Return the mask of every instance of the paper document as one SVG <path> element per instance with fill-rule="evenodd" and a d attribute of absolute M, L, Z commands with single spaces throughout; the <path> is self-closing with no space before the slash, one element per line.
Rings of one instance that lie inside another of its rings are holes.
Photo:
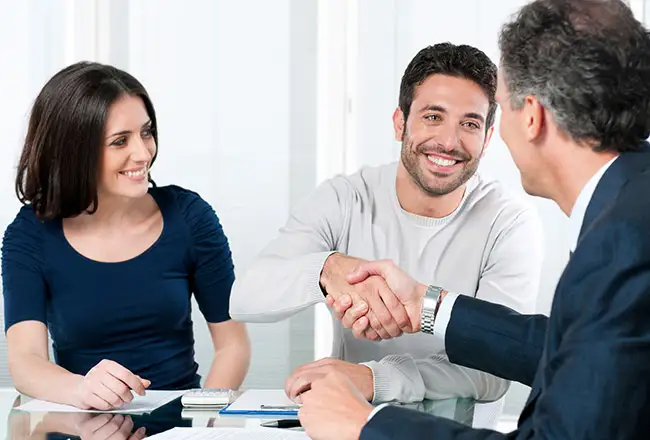
<path fill-rule="evenodd" d="M 109 411 L 93 410 L 84 410 L 71 406 L 34 399 L 16 408 L 19 410 L 31 412 L 75 412 L 100 413 L 144 414 L 149 413 L 184 394 L 187 391 L 159 391 L 154 390 L 147 391 L 145 396 L 135 395 L 133 401 L 116 410 Z"/>
<path fill-rule="evenodd" d="M 211 440 L 215 439 L 220 440 L 291 440 L 310 439 L 304 432 L 292 431 L 274 428 L 267 428 L 250 430 L 234 428 L 174 428 L 168 431 L 148 437 L 148 439 L 165 440 Z"/>
<path fill-rule="evenodd" d="M 280 389 L 262 390 L 247 390 L 230 405 L 220 413 L 225 414 L 244 414 L 249 413 L 253 414 L 274 413 L 284 413 L 288 412 L 297 414 L 300 406 L 296 404 L 287 397 L 285 391 Z"/>

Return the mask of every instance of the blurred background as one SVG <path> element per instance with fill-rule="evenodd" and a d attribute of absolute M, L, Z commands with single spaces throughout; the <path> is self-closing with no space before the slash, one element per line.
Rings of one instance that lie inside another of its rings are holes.
<path fill-rule="evenodd" d="M 213 205 L 229 238 L 238 272 L 244 269 L 284 223 L 291 206 L 314 189 L 318 183 L 339 173 L 352 173 L 362 166 L 392 162 L 399 158 L 400 145 L 393 140 L 391 115 L 396 106 L 400 78 L 409 61 L 421 47 L 445 41 L 475 45 L 498 63 L 497 36 L 502 24 L 525 0 L 193 0 L 0 0 L 0 134 L 0 230 L 4 231 L 20 208 L 14 193 L 15 170 L 32 102 L 45 81 L 60 69 L 81 59 L 110 63 L 135 75 L 149 90 L 159 119 L 159 156 L 151 173 L 159 185 L 174 183 L 194 190 Z M 331 324 L 328 311 L 317 307 L 278 324 L 249 325 L 253 348 L 253 363 L 244 387 L 278 388 L 295 366 L 331 353 Z M 535 205 L 544 224 L 545 259 L 537 312 L 548 314 L 555 284 L 568 258 L 566 220 L 554 204 L 524 195 L 516 168 L 496 131 L 479 172 L 500 180 Z M 213 352 L 205 321 L 195 313 L 196 351 L 201 373 L 207 370 Z M 507 396 L 505 413 L 517 417 L 528 391 L 515 383 Z M 6 359 L 4 331 L 0 337 L 0 386 L 11 386 Z M 647 23 L 650 18 L 649 0 L 628 1 L 638 18 Z"/>

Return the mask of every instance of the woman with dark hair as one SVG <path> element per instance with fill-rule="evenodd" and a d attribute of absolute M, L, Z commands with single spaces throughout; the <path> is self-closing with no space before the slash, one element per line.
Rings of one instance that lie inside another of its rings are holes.
<path fill-rule="evenodd" d="M 190 299 L 193 294 L 208 324 L 214 347 L 214 359 L 204 387 L 238 388 L 246 375 L 250 358 L 250 345 L 244 325 L 231 320 L 228 311 L 234 269 L 226 236 L 212 207 L 195 193 L 176 186 L 156 187 L 149 172 L 157 156 L 158 137 L 155 110 L 145 88 L 132 75 L 110 66 L 82 61 L 59 72 L 43 87 L 34 104 L 17 173 L 16 192 L 24 205 L 5 233 L 2 250 L 2 272 L 5 320 L 10 372 L 17 390 L 40 399 L 70 404 L 80 408 L 112 409 L 132 400 L 132 391 L 142 395 L 146 389 L 187 389 L 201 386 L 194 355 Z M 48 329 L 52 338 L 55 363 L 48 361 Z"/>

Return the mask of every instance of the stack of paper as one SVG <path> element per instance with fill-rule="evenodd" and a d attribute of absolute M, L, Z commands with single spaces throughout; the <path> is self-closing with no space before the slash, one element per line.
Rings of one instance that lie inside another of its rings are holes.
<path fill-rule="evenodd" d="M 149 439 L 164 440 L 307 440 L 310 438 L 303 432 L 299 432 L 273 428 L 269 428 L 257 430 L 248 430 L 233 428 L 174 428 L 168 431 L 148 437 Z"/>
<path fill-rule="evenodd" d="M 149 413 L 179 397 L 187 391 L 147 391 L 145 396 L 135 395 L 131 403 L 126 404 L 122 407 L 116 410 L 107 411 L 95 410 L 83 410 L 72 406 L 55 403 L 34 399 L 16 408 L 19 410 L 31 412 L 75 412 L 98 413 L 144 414 Z"/>

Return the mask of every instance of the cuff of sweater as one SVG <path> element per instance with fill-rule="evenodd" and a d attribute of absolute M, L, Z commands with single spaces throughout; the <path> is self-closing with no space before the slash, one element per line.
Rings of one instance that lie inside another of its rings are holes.
<path fill-rule="evenodd" d="M 312 301 L 319 302 L 323 302 L 325 298 L 325 294 L 321 288 L 320 282 L 320 278 L 325 261 L 331 255 L 337 252 L 335 251 L 327 251 L 329 252 L 324 252 L 313 254 L 311 260 L 305 266 L 304 271 L 304 275 L 308 277 L 309 283 L 308 282 L 309 289 L 308 293 Z"/>
<path fill-rule="evenodd" d="M 364 362 L 360 365 L 364 365 L 372 370 L 372 386 L 373 390 L 372 399 L 372 403 L 376 405 L 377 403 L 388 402 L 399 399 L 398 392 L 391 386 L 391 382 L 395 384 L 395 378 L 391 379 L 393 366 L 373 361 L 368 362 Z"/>

